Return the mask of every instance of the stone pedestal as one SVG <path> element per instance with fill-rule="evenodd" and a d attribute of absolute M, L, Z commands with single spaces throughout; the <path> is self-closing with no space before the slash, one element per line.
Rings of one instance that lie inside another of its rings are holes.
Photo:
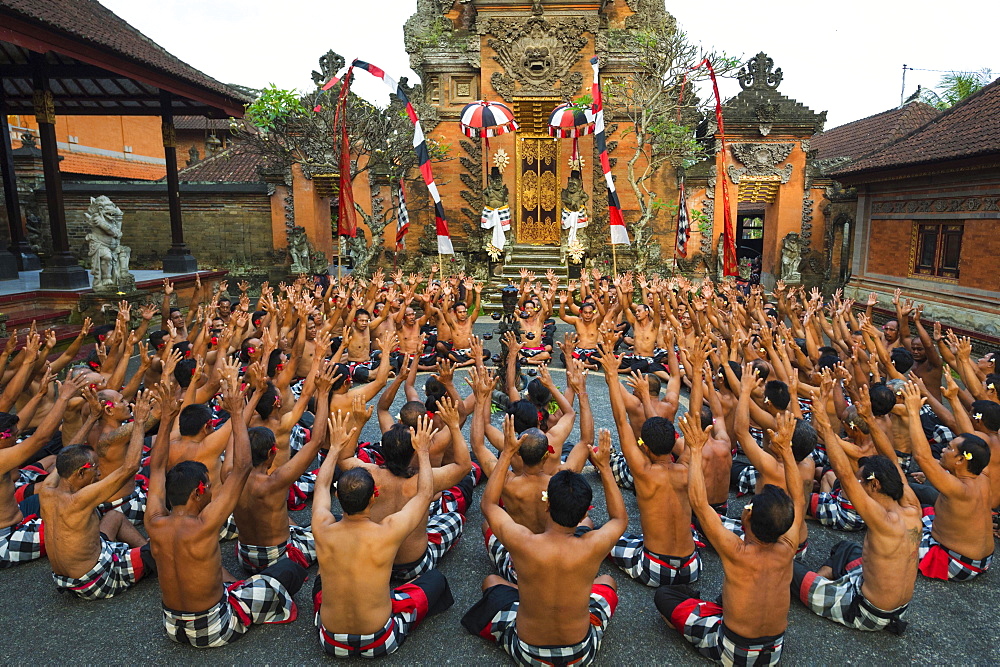
<path fill-rule="evenodd" d="M 196 272 L 198 268 L 197 262 L 193 255 L 185 248 L 175 252 L 175 248 L 171 248 L 163 258 L 162 263 L 162 270 L 166 273 L 189 273 Z"/>

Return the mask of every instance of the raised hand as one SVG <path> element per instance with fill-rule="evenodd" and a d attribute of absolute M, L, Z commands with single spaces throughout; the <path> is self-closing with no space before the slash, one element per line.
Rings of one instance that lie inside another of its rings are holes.
<path fill-rule="evenodd" d="M 443 396 L 437 403 L 437 414 L 449 429 L 456 430 L 460 428 L 459 413 L 455 402 L 448 396 Z"/>
<path fill-rule="evenodd" d="M 776 415 L 776 431 L 768 429 L 768 433 L 770 438 L 770 449 L 775 458 L 781 459 L 784 452 L 791 450 L 791 443 L 796 424 L 796 419 L 789 413 L 783 412 Z M 825 412 L 825 410 L 819 410 L 818 412 Z"/>
<path fill-rule="evenodd" d="M 926 400 L 921 394 L 919 387 L 914 382 L 908 382 L 903 385 L 902 392 L 904 399 L 904 403 L 911 417 L 916 417 Z"/>
<path fill-rule="evenodd" d="M 142 424 L 146 422 L 152 410 L 152 406 L 154 398 L 154 393 L 152 389 L 147 389 L 139 392 L 133 405 L 133 418 L 136 424 Z"/>
<path fill-rule="evenodd" d="M 163 290 L 165 295 L 169 296 L 174 293 L 174 287 L 172 282 L 168 278 L 164 278 L 163 283 Z"/>
<path fill-rule="evenodd" d="M 649 396 L 649 386 L 645 375 L 637 371 L 632 371 L 626 381 L 626 384 L 633 389 L 634 395 L 641 400 Z"/>
<path fill-rule="evenodd" d="M 694 415 L 688 412 L 679 419 L 678 422 L 685 440 L 684 444 L 686 448 L 690 448 L 694 452 L 701 452 L 707 441 L 709 432 L 711 426 L 702 430 L 700 415 Z"/>
<path fill-rule="evenodd" d="M 373 412 L 373 406 L 367 406 L 363 396 L 356 394 L 352 397 L 351 410 L 350 414 L 355 423 L 360 427 L 367 423 Z"/>
<path fill-rule="evenodd" d="M 610 466 L 611 448 L 611 435 L 609 429 L 600 429 L 598 436 L 598 445 L 591 448 L 588 453 L 588 457 L 591 463 L 599 470 L 604 470 Z"/>
<path fill-rule="evenodd" d="M 454 377 L 454 363 L 447 359 L 441 359 L 437 364 L 437 379 L 443 383 L 452 382 Z"/>
<path fill-rule="evenodd" d="M 347 443 L 351 442 L 360 427 L 356 425 L 348 431 L 347 427 L 351 422 L 351 415 L 345 415 L 340 409 L 335 414 L 331 415 L 328 421 L 328 433 L 330 437 L 330 451 L 329 456 L 333 456 L 343 448 Z"/>

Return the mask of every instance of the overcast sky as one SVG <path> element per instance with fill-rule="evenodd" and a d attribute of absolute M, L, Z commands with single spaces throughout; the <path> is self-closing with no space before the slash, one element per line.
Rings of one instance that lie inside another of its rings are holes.
<path fill-rule="evenodd" d="M 785 73 L 779 91 L 817 111 L 828 110 L 828 129 L 899 105 L 903 64 L 924 70 L 973 71 L 989 68 L 1000 76 L 1000 54 L 995 33 L 1000 22 L 1000 3 L 990 0 L 956 3 L 922 0 L 843 0 L 837 3 L 813 3 L 795 0 L 686 2 L 666 6 L 693 41 L 748 58 L 763 49 Z M 416 81 L 403 46 L 402 25 L 416 9 L 416 0 L 281 0 L 100 0 L 106 6 L 177 57 L 221 81 L 259 88 L 271 83 L 304 91 L 313 89 L 310 74 L 320 56 L 332 48 L 350 60 L 357 57 L 378 65 L 395 78 L 407 76 Z M 380 104 L 388 103 L 388 91 L 382 83 L 359 75 L 356 92 Z M 921 83 L 926 89 L 935 87 L 943 73 L 919 70 L 906 72 L 907 96 Z M 723 98 L 740 91 L 734 80 L 722 84 Z"/>

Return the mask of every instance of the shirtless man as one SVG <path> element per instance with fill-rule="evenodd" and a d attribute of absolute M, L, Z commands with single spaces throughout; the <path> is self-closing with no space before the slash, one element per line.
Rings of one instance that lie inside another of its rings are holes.
<path fill-rule="evenodd" d="M 137 473 L 142 454 L 143 432 L 139 429 L 133 429 L 125 460 L 119 468 L 101 480 L 100 464 L 92 448 L 86 445 L 72 445 L 60 452 L 56 463 L 57 475 L 51 475 L 38 489 L 41 514 L 46 536 L 45 545 L 57 590 L 70 591 L 82 599 L 92 600 L 109 598 L 128 589 L 147 574 L 157 572 L 146 541 L 121 513 L 110 512 L 101 517 L 96 509 Z M 150 392 L 143 392 L 137 399 L 134 413 L 138 422 L 142 423 L 150 416 L 152 396 Z"/>
<path fill-rule="evenodd" d="M 327 654 L 338 657 L 382 657 L 396 651 L 424 617 L 445 611 L 454 603 L 446 578 L 436 569 L 430 569 L 406 584 L 393 588 L 390 582 L 396 553 L 413 534 L 424 529 L 427 509 L 435 487 L 429 456 L 431 425 L 427 417 L 420 417 L 418 428 L 410 434 L 417 461 L 416 487 L 414 493 L 394 512 L 384 513 L 378 521 L 373 518 L 374 507 L 388 502 L 369 469 L 359 467 L 344 471 L 337 483 L 337 496 L 345 515 L 341 518 L 331 513 L 331 489 L 335 466 L 344 443 L 356 437 L 357 427 L 348 434 L 345 429 L 331 428 L 334 437 L 329 454 L 319 472 L 312 511 L 320 573 L 314 588 L 315 621 L 321 645 Z M 331 604 L 322 605 L 324 587 Z"/>
<path fill-rule="evenodd" d="M 813 412 L 814 423 L 825 443 L 829 459 L 844 489 L 858 501 L 853 505 L 868 527 L 863 544 L 845 540 L 835 544 L 825 565 L 815 573 L 798 561 L 794 562 L 792 593 L 815 613 L 851 628 L 868 631 L 886 630 L 900 636 L 906 626 L 905 616 L 912 597 L 917 575 L 917 552 L 921 540 L 922 516 L 920 502 L 906 483 L 903 471 L 895 460 L 891 447 L 885 447 L 887 454 L 863 457 L 857 470 L 831 427 L 825 409 Z M 814 395 L 818 405 L 823 397 L 818 393 Z"/>
<path fill-rule="evenodd" d="M 482 585 L 484 597 L 463 616 L 462 624 L 471 633 L 496 641 L 516 661 L 522 664 L 563 664 L 590 665 L 595 658 L 618 600 L 614 578 L 607 575 L 596 576 L 603 560 L 627 527 L 628 517 L 624 503 L 610 470 L 611 439 L 608 430 L 601 430 L 598 447 L 591 451 L 590 459 L 600 474 L 610 519 L 601 527 L 578 536 L 577 527 L 586 515 L 592 498 L 589 483 L 579 474 L 564 470 L 553 476 L 547 486 L 548 515 L 544 531 L 538 534 L 514 521 L 499 504 L 508 475 L 492 475 L 481 498 L 483 514 L 501 542 L 508 548 L 518 572 L 518 585 L 495 575 L 487 576 Z M 500 470 L 508 469 L 523 440 L 516 439 L 513 420 L 508 416 L 504 422 L 504 447 L 497 464 Z"/>
<path fill-rule="evenodd" d="M 356 381 L 362 381 L 367 379 L 367 371 L 373 366 L 372 351 L 372 331 L 378 328 L 387 316 L 389 311 L 383 310 L 381 315 L 373 320 L 367 310 L 359 308 L 354 311 L 353 323 L 351 330 L 352 334 L 347 344 L 347 362 Z M 356 373 L 357 368 L 363 368 L 365 373 Z"/>
<path fill-rule="evenodd" d="M 472 357 L 472 340 L 474 320 L 470 317 L 471 313 L 478 312 L 480 307 L 482 285 L 476 282 L 473 288 L 476 295 L 476 299 L 471 311 L 465 303 L 460 301 L 454 304 L 451 308 L 444 311 L 443 316 L 451 331 L 452 336 L 448 353 L 449 358 L 460 368 L 476 364 L 477 360 Z M 471 285 L 471 282 L 467 282 L 467 287 Z"/>
<path fill-rule="evenodd" d="M 609 559 L 633 578 L 648 586 L 655 587 L 667 584 L 686 584 L 697 580 L 701 570 L 701 557 L 695 546 L 691 529 L 691 510 L 687 494 L 688 476 L 687 456 L 683 455 L 675 463 L 672 456 L 677 439 L 673 423 L 661 417 L 649 417 L 643 424 L 640 438 L 636 438 L 627 421 L 622 387 L 616 378 L 620 360 L 608 350 L 602 349 L 601 361 L 608 384 L 613 416 L 617 424 L 621 449 L 634 480 L 642 534 L 625 533 L 610 550 Z"/>
<path fill-rule="evenodd" d="M 778 487 L 767 485 L 743 510 L 742 521 L 747 531 L 743 541 L 724 527 L 721 519 L 708 504 L 704 485 L 702 452 L 709 430 L 700 428 L 694 415 L 686 415 L 679 420 L 690 455 L 689 498 L 704 532 L 720 556 L 723 568 L 722 605 L 698 598 L 687 585 L 663 586 L 656 591 L 654 602 L 661 616 L 705 657 L 724 664 L 777 664 L 780 659 L 790 603 L 788 591 L 792 578 L 792 564 L 804 518 L 800 509 L 803 503 L 802 481 L 791 453 L 791 438 L 795 422 L 784 415 L 778 416 L 778 432 L 771 434 L 772 446 L 783 462 L 785 485 L 791 492 L 791 497 Z"/>
<path fill-rule="evenodd" d="M 955 437 L 942 452 L 940 461 L 934 458 L 921 425 L 920 410 L 924 402 L 915 383 L 907 383 L 903 390 L 914 457 L 929 482 L 940 492 L 932 512 L 923 517 L 923 534 L 919 546 L 920 572 L 926 577 L 954 581 L 964 581 L 974 578 L 989 568 L 994 550 L 991 514 L 989 476 L 981 474 L 989 465 L 991 454 L 989 447 L 980 437 L 967 432 Z"/>
<path fill-rule="evenodd" d="M 253 469 L 247 481 L 233 514 L 238 530 L 237 555 L 244 569 L 252 573 L 258 573 L 286 557 L 305 567 L 309 567 L 316 559 L 315 541 L 310 527 L 291 524 L 288 514 L 288 489 L 311 465 L 327 437 L 329 403 L 327 399 L 333 380 L 334 364 L 328 364 L 316 380 L 319 397 L 315 425 L 309 441 L 281 466 L 275 462 L 280 448 L 272 429 L 262 426 L 253 427 L 248 431 Z M 343 432 L 343 422 L 338 416 L 334 422 L 336 434 Z"/>
<path fill-rule="evenodd" d="M 598 352 L 597 348 L 600 338 L 599 327 L 602 323 L 594 303 L 585 301 L 579 308 L 579 316 L 567 315 L 567 307 L 570 297 L 568 291 L 562 291 L 559 296 L 560 304 L 559 317 L 566 323 L 574 327 L 576 332 L 576 339 L 572 354 L 574 358 L 581 360 L 588 370 L 598 370 L 596 359 Z"/>
<path fill-rule="evenodd" d="M 341 451 L 339 467 L 343 470 L 362 467 L 369 472 L 384 498 L 372 508 L 372 520 L 379 521 L 401 509 L 417 492 L 417 482 L 412 466 L 414 452 L 410 429 L 399 423 L 382 434 L 382 453 L 385 465 L 379 466 L 358 459 L 348 447 Z M 431 515 L 425 506 L 425 520 L 410 532 L 395 555 L 392 571 L 393 580 L 401 583 L 408 581 L 434 568 L 461 536 L 465 518 L 458 511 L 444 512 Z M 471 471 L 471 460 L 468 447 L 459 427 L 458 411 L 453 402 L 445 396 L 438 404 L 438 414 L 452 433 L 452 462 L 432 470 L 434 493 L 442 492 L 458 484 Z"/>
<path fill-rule="evenodd" d="M 399 315 L 399 348 L 401 353 L 408 356 L 414 356 L 418 361 L 417 370 L 426 371 L 436 368 L 437 356 L 434 350 L 425 351 L 425 337 L 422 330 L 430 319 L 431 309 L 428 298 L 424 295 L 417 297 L 424 303 L 423 314 L 417 318 L 416 311 L 409 305 L 414 296 L 407 295 Z"/>
<path fill-rule="evenodd" d="M 232 471 L 223 483 L 214 486 L 204 463 L 185 460 L 166 471 L 172 445 L 167 437 L 175 413 L 171 413 L 164 417 L 152 454 L 149 495 L 147 502 L 146 525 L 158 568 L 165 630 L 172 641 L 200 648 L 223 646 L 241 637 L 252 623 L 284 623 L 295 619 L 297 612 L 293 598 L 306 577 L 305 567 L 286 559 L 243 581 L 226 586 L 219 543 L 219 533 L 235 509 L 246 481 L 252 470 L 248 433 L 245 422 L 232 418 Z M 226 374 L 223 389 L 223 406 L 234 416 L 243 411 L 244 397 L 236 374 Z"/>
<path fill-rule="evenodd" d="M 543 364 L 551 359 L 551 353 L 546 349 L 542 340 L 544 323 L 550 313 L 541 305 L 535 296 L 525 301 L 523 305 L 522 318 L 520 322 L 522 347 L 519 351 L 520 360 L 530 365 L 535 366 Z"/>
<path fill-rule="evenodd" d="M 61 421 L 69 400 L 84 384 L 83 378 L 79 377 L 68 379 L 58 387 L 57 399 L 33 435 L 17 444 L 16 439 L 18 429 L 16 416 L 8 413 L 0 413 L 0 423 L 4 429 L 0 436 L 0 568 L 37 559 L 45 555 L 44 533 L 39 512 L 37 495 L 32 495 L 18 503 L 11 474 L 21 466 L 45 446 Z M 89 426 L 93 425 L 95 419 L 90 419 Z"/>
<path fill-rule="evenodd" d="M 614 282 L 625 317 L 633 329 L 633 352 L 621 356 L 621 374 L 633 371 L 662 373 L 666 370 L 661 364 L 656 362 L 656 343 L 660 326 L 660 312 L 657 294 L 653 294 L 654 305 L 632 304 L 632 279 L 617 277 Z"/>

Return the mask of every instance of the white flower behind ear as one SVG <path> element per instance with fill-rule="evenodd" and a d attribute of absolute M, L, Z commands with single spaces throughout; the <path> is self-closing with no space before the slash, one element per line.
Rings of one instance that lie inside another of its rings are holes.
<path fill-rule="evenodd" d="M 548 495 L 547 491 L 542 491 L 541 494 L 541 498 L 542 502 L 548 502 Z"/>

